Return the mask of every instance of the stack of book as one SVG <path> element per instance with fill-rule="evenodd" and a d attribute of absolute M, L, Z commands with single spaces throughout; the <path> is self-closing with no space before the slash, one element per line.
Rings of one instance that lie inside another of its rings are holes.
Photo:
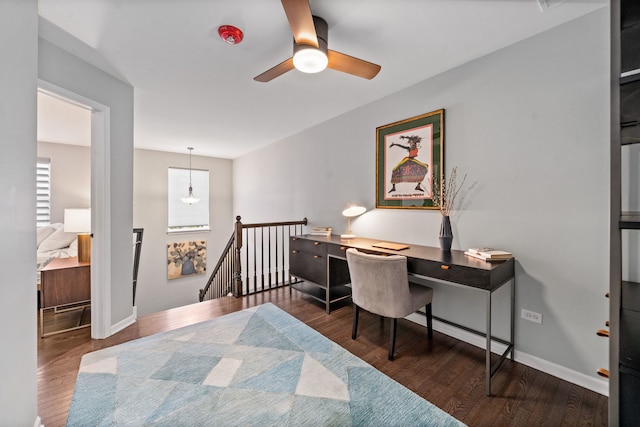
<path fill-rule="evenodd" d="M 494 262 L 505 261 L 512 258 L 513 254 L 509 252 L 495 249 L 487 247 L 483 247 L 479 248 L 471 248 L 464 252 L 467 255 L 479 259 L 490 262 Z"/>
<path fill-rule="evenodd" d="M 310 235 L 323 236 L 330 236 L 332 232 L 332 228 L 330 227 L 324 227 L 316 226 L 311 228 Z"/>

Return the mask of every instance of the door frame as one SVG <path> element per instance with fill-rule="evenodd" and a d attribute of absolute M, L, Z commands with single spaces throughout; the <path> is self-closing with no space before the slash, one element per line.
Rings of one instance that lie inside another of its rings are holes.
<path fill-rule="evenodd" d="M 111 335 L 111 218 L 111 199 L 110 176 L 111 172 L 110 107 L 66 89 L 38 78 L 38 90 L 62 98 L 80 106 L 91 110 L 91 230 L 92 235 L 91 248 L 91 338 L 96 339 L 102 339 Z"/>

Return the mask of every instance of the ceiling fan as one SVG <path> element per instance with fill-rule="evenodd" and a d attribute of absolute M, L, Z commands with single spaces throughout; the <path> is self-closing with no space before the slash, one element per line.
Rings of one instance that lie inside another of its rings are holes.
<path fill-rule="evenodd" d="M 304 72 L 312 73 L 321 71 L 327 67 L 362 78 L 371 79 L 377 75 L 382 66 L 329 49 L 328 48 L 328 25 L 324 19 L 312 15 L 308 0 L 282 0 L 282 4 L 289 22 L 294 37 L 293 56 L 259 75 L 253 78 L 259 82 L 267 82 L 295 68 Z"/>

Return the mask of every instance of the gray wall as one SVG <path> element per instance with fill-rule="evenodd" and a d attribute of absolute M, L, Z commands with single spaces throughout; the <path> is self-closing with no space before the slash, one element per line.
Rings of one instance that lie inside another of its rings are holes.
<path fill-rule="evenodd" d="M 78 146 L 65 144 L 44 142 L 38 141 L 37 146 L 37 156 L 51 159 L 51 223 L 62 223 L 64 219 L 64 210 L 68 208 L 87 208 L 91 206 L 91 147 Z"/>
<path fill-rule="evenodd" d="M 2 152 L 0 159 L 0 233 L 3 238 L 0 255 L 4 267 L 0 285 L 0 341 L 3 347 L 0 366 L 0 376 L 2 383 L 0 390 L 0 426 L 33 426 L 37 419 L 36 360 L 36 299 L 34 270 L 35 262 L 35 198 L 37 53 L 37 0 L 16 0 L 0 2 L 0 86 L 0 145 Z"/>
<path fill-rule="evenodd" d="M 309 217 L 310 225 L 331 225 L 338 234 L 347 227 L 340 212 L 349 201 L 361 202 L 371 210 L 351 222 L 355 234 L 379 239 L 437 246 L 440 217 L 438 211 L 375 209 L 375 127 L 441 108 L 445 108 L 445 169 L 455 166 L 469 176 L 453 218 L 454 250 L 486 245 L 512 251 L 517 258 L 516 331 L 516 353 L 525 358 L 561 368 L 597 382 L 596 368 L 608 366 L 607 341 L 594 335 L 609 317 L 605 295 L 608 288 L 609 76 L 608 11 L 607 7 L 557 28 L 471 62 L 238 159 L 234 161 L 234 209 L 249 222 Z M 477 294 L 452 290 L 435 284 L 434 313 L 466 324 L 484 324 L 483 305 Z M 519 319 L 521 307 L 543 314 L 542 326 Z M 497 307 L 504 309 L 507 302 L 504 294 Z"/>
<path fill-rule="evenodd" d="M 139 273 L 136 302 L 137 310 L 139 316 L 162 310 L 198 302 L 198 291 L 205 286 L 206 282 L 233 230 L 234 218 L 232 207 L 232 161 L 228 160 L 194 155 L 192 159 L 192 168 L 203 169 L 209 170 L 210 232 L 167 234 L 167 167 L 188 167 L 189 155 L 136 149 L 134 157 L 134 226 L 144 228 L 144 234 Z M 172 242 L 179 242 L 198 239 L 207 241 L 207 274 L 167 280 L 167 243 Z"/>

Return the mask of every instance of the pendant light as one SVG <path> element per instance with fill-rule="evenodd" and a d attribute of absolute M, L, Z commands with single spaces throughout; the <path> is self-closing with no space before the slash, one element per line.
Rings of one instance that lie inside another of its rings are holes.
<path fill-rule="evenodd" d="M 193 149 L 193 147 L 187 147 L 189 151 L 189 184 L 188 193 L 186 197 L 182 197 L 181 200 L 183 203 L 191 205 L 199 202 L 200 198 L 195 197 L 193 193 L 191 178 L 191 170 L 192 172 L 191 163 L 191 153 Z"/>

